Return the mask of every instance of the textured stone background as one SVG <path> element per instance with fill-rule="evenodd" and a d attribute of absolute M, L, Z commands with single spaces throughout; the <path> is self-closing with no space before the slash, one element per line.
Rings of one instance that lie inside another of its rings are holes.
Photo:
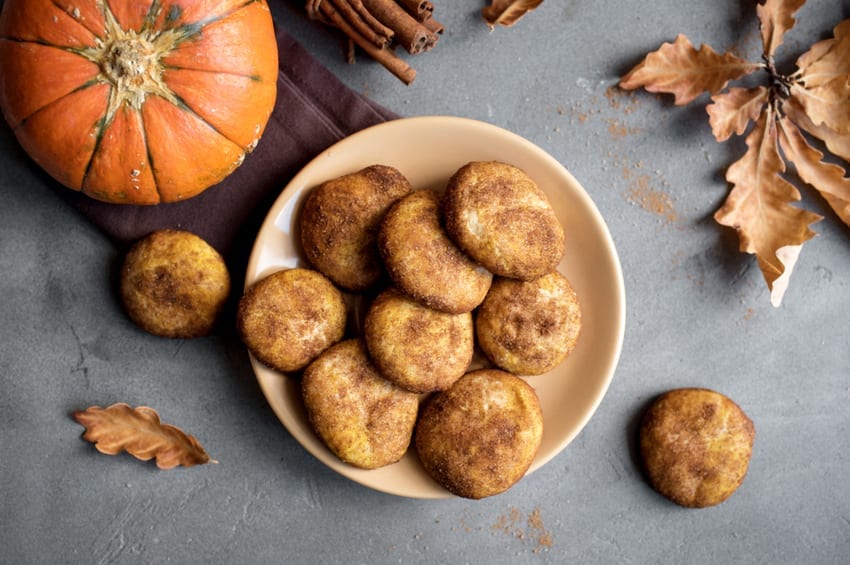
<path fill-rule="evenodd" d="M 352 88 L 402 115 L 450 114 L 483 120 L 517 132 L 550 152 L 580 180 L 606 218 L 622 261 L 627 295 L 627 327 L 620 365 L 597 413 L 567 450 L 505 494 L 482 501 L 416 501 L 373 492 L 335 474 L 306 452 L 277 421 L 258 388 L 244 347 L 231 336 L 172 342 L 144 334 L 125 318 L 115 292 L 114 277 L 121 251 L 54 194 L 51 182 L 26 158 L 7 126 L 0 127 L 0 466 L 0 563 L 43 563 L 846 563 L 850 552 L 850 301 L 850 233 L 818 200 L 805 197 L 805 205 L 827 216 L 816 228 L 820 236 L 805 245 L 782 308 L 773 309 L 754 260 L 737 253 L 737 241 L 710 218 L 728 192 L 722 171 L 741 154 L 742 141 L 714 142 L 701 100 L 685 108 L 673 107 L 669 98 L 610 89 L 648 51 L 683 32 L 695 42 L 756 56 L 759 45 L 753 2 L 686 0 L 549 0 L 511 29 L 488 30 L 478 16 L 483 1 L 437 1 L 436 15 L 448 29 L 435 50 L 410 60 L 420 73 L 413 85 L 405 86 L 362 54 L 355 65 L 345 64 L 338 35 L 304 18 L 300 2 L 271 1 L 277 21 Z M 679 386 L 706 386 L 723 392 L 738 402 L 756 423 L 757 438 L 748 476 L 740 490 L 723 505 L 703 510 L 685 510 L 667 502 L 646 485 L 634 460 L 633 433 L 642 408 L 658 393 Z M 155 406 L 166 420 L 195 434 L 221 464 L 164 473 L 126 456 L 110 458 L 96 453 L 69 415 L 75 409 L 118 401 Z M 850 14 L 849 0 L 811 0 L 782 50 L 789 62 Z"/>

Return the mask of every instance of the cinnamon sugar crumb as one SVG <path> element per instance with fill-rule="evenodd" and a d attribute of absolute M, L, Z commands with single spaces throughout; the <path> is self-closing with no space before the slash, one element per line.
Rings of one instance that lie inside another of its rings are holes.
<path fill-rule="evenodd" d="M 496 523 L 492 527 L 493 531 L 503 533 L 522 541 L 536 544 L 532 551 L 536 554 L 546 551 L 553 546 L 553 539 L 551 533 L 545 528 L 539 506 L 524 517 L 521 511 L 515 507 L 511 507 L 508 514 L 499 516 Z"/>
<path fill-rule="evenodd" d="M 650 184 L 651 180 L 648 175 L 640 175 L 631 183 L 627 193 L 627 197 L 630 202 L 638 205 L 643 209 L 658 215 L 662 217 L 669 222 L 675 222 L 679 218 L 673 206 L 671 197 L 665 193 L 651 188 Z"/>

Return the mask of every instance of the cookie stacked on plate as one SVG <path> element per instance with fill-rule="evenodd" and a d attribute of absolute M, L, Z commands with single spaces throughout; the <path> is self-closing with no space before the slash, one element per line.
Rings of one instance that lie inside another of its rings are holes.
<path fill-rule="evenodd" d="M 582 320 L 577 296 L 566 277 L 556 270 L 565 252 L 565 232 L 544 192 L 519 168 L 502 162 L 471 162 L 458 169 L 441 191 L 415 189 L 398 169 L 378 164 L 328 181 L 308 192 L 298 219 L 300 242 L 310 268 L 291 269 L 292 284 L 266 284 L 262 278 L 240 300 L 238 329 L 249 350 L 266 365 L 285 373 L 301 372 L 302 395 L 309 421 L 323 443 L 342 461 L 369 470 L 399 461 L 412 443 L 426 472 L 455 495 L 478 499 L 505 491 L 527 472 L 542 441 L 543 417 L 535 390 L 522 377 L 546 373 L 564 361 L 577 344 Z M 362 305 L 362 313 L 351 307 L 342 323 L 336 316 L 345 296 Z M 299 363 L 277 363 L 281 350 L 298 353 Z M 295 282 L 316 279 L 316 292 L 307 292 Z M 476 345 L 487 361 L 474 370 Z M 281 279 L 285 276 L 275 272 L 266 278 Z"/>

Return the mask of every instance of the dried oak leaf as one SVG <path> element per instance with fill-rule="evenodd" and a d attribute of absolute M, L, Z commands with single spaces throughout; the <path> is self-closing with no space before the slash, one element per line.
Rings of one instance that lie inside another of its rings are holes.
<path fill-rule="evenodd" d="M 824 85 L 836 79 L 845 78 L 850 74 L 850 19 L 843 21 L 833 29 L 833 38 L 820 41 L 814 44 L 809 51 L 803 54 L 797 61 L 798 71 L 792 78 L 797 78 L 806 88 L 812 88 Z"/>
<path fill-rule="evenodd" d="M 823 162 L 824 155 L 809 144 L 798 127 L 785 115 L 778 121 L 780 146 L 787 160 L 795 165 L 797 175 L 800 179 L 820 192 L 823 197 L 843 222 L 850 226 L 850 179 L 844 176 L 844 169 L 835 164 Z"/>
<path fill-rule="evenodd" d="M 154 409 L 142 406 L 135 409 L 124 403 L 117 403 L 105 408 L 95 406 L 73 413 L 73 418 L 87 429 L 82 438 L 93 443 L 97 450 L 105 454 L 114 455 L 124 451 L 140 460 L 147 461 L 155 457 L 157 467 L 161 469 L 170 469 L 180 465 L 187 467 L 208 463 L 214 463 L 196 438 L 171 425 L 161 423 L 159 416 Z"/>
<path fill-rule="evenodd" d="M 800 199 L 800 191 L 786 178 L 786 163 L 792 163 L 797 179 L 815 189 L 833 209 L 841 221 L 850 226 L 850 183 L 846 166 L 828 162 L 824 155 L 810 144 L 806 135 L 820 139 L 834 156 L 850 162 L 850 20 L 843 21 L 834 28 L 834 37 L 814 43 L 809 50 L 798 58 L 796 72 L 787 76 L 776 69 L 773 55 L 795 23 L 794 15 L 805 4 L 805 0 L 765 0 L 756 6 L 763 47 L 763 62 L 750 64 L 728 53 L 721 55 L 704 46 L 697 52 L 683 34 L 650 54 L 621 80 L 620 85 L 624 89 L 643 88 L 649 91 L 674 94 L 676 105 L 689 103 L 704 91 L 712 92 L 712 102 L 706 107 L 713 135 L 720 142 L 747 132 L 745 155 L 727 169 L 726 178 L 731 187 L 727 200 L 715 214 L 715 221 L 738 231 L 741 250 L 755 255 L 771 293 L 771 301 L 776 307 L 780 304 L 803 243 L 815 235 L 809 226 L 822 217 L 790 204 Z M 764 69 L 768 78 L 767 85 L 749 88 L 727 87 L 728 82 L 744 76 L 755 69 Z"/>
<path fill-rule="evenodd" d="M 706 109 L 709 116 L 709 122 L 713 133 L 718 142 L 722 142 L 728 139 L 732 134 L 741 135 L 745 132 L 750 123 L 758 118 L 769 99 L 770 92 L 768 88 L 760 86 L 748 89 L 742 88 L 731 88 L 726 92 L 722 92 L 712 97 L 713 103 L 708 105 Z"/>
<path fill-rule="evenodd" d="M 684 34 L 679 34 L 673 43 L 665 43 L 656 51 L 650 53 L 621 79 L 619 87 L 630 90 L 644 87 L 648 92 L 673 94 L 675 105 L 686 105 L 706 91 L 713 94 L 720 92 L 729 81 L 738 79 L 761 68 L 760 64 L 748 62 L 729 52 L 720 54 L 707 45 L 702 45 L 698 51 Z"/>
<path fill-rule="evenodd" d="M 839 134 L 850 134 L 850 76 L 842 76 L 816 87 L 806 88 L 795 84 L 791 88 L 791 95 L 801 106 L 814 125 L 822 125 Z"/>
<path fill-rule="evenodd" d="M 495 28 L 496 24 L 508 27 L 513 25 L 523 17 L 527 12 L 531 11 L 540 5 L 543 0 L 492 0 L 490 4 L 482 9 L 482 15 L 485 21 L 491 30 Z"/>
<path fill-rule="evenodd" d="M 746 140 L 747 150 L 743 157 L 730 166 L 725 177 L 733 186 L 724 204 L 713 216 L 719 224 L 734 228 L 738 233 L 741 251 L 755 255 L 771 293 L 771 301 L 775 306 L 780 303 L 801 245 L 816 234 L 808 226 L 822 219 L 819 215 L 793 206 L 789 203 L 800 200 L 800 192 L 780 174 L 785 172 L 785 165 L 779 154 L 777 140 L 778 132 L 772 111 L 768 108 L 759 118 Z M 784 275 L 780 285 L 776 285 L 778 279 Z"/>
<path fill-rule="evenodd" d="M 768 57 L 772 57 L 778 47 L 782 44 L 785 33 L 793 27 L 795 23 L 793 16 L 804 4 L 806 0 L 766 0 L 764 4 L 757 4 L 757 14 L 761 24 L 761 32 L 764 54 Z"/>
<path fill-rule="evenodd" d="M 811 135 L 821 140 L 825 143 L 828 150 L 833 154 L 845 160 L 850 162 L 850 135 L 842 135 L 822 125 L 815 125 L 812 121 L 806 114 L 804 109 L 792 98 L 790 98 L 783 103 L 782 108 L 786 115 L 799 127 Z"/>

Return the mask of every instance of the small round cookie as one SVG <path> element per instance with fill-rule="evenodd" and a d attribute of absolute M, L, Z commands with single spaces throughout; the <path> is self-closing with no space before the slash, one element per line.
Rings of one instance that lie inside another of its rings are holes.
<path fill-rule="evenodd" d="M 531 281 L 495 277 L 489 292 L 477 313 L 475 324 L 479 344 L 483 352 L 496 366 L 517 375 L 538 375 L 551 370 L 564 361 L 576 346 L 581 328 L 581 313 L 577 296 L 568 279 L 555 270 L 543 276 Z"/>
<path fill-rule="evenodd" d="M 416 420 L 419 402 L 418 395 L 400 388 L 382 378 L 370 360 L 364 344 L 361 339 L 349 339 L 335 345 L 324 352 L 304 370 L 302 381 L 302 393 L 309 422 L 321 440 L 340 460 L 359 468 L 375 469 L 398 461 L 408 449 Z"/>
<path fill-rule="evenodd" d="M 640 452 L 648 480 L 652 487 L 665 497 L 684 507 L 700 508 L 716 505 L 727 499 L 742 483 L 747 471 L 755 435 L 754 425 L 740 407 L 727 397 L 714 391 L 698 388 L 683 388 L 669 391 L 656 399 L 644 414 L 639 433 Z"/>
<path fill-rule="evenodd" d="M 299 226 L 302 249 L 309 263 L 340 287 L 355 292 L 361 292 L 377 284 L 383 273 L 375 240 L 380 221 L 391 204 L 412 190 L 410 183 L 397 169 L 388 166 L 374 165 L 356 172 L 324 182 L 309 193 L 300 212 Z"/>
<path fill-rule="evenodd" d="M 499 162 L 471 162 L 459 169 L 449 180 L 442 203 L 446 231 L 456 244 L 472 258 L 496 275 L 526 280 L 531 280 L 555 269 L 564 254 L 565 234 L 545 194 L 525 172 L 514 166 Z"/>
<path fill-rule="evenodd" d="M 237 312 L 237 328 L 241 338 L 251 352 L 265 365 L 282 372 L 291 372 L 300 370 L 327 348 L 343 338 L 347 314 L 342 294 L 325 276 L 311 269 L 294 268 L 274 272 L 254 283 L 241 298 Z"/>
<path fill-rule="evenodd" d="M 479 499 L 504 492 L 524 476 L 538 451 L 542 439 L 543 421 L 538 398 L 533 388 L 520 378 L 503 371 L 492 369 L 480 369 L 466 374 L 445 391 L 437 393 L 427 401 L 421 413 L 414 436 L 415 447 L 423 467 L 430 476 L 449 491 L 461 497 Z"/>
<path fill-rule="evenodd" d="M 230 292 L 230 276 L 224 261 L 220 254 L 203 239 L 192 233 L 180 230 L 164 229 L 151 233 L 134 244 L 125 257 L 120 275 L 120 292 L 125 309 L 132 321 L 144 330 L 155 335 L 172 338 L 193 338 L 207 335 L 212 331 Z"/>
<path fill-rule="evenodd" d="M 436 310 L 456 314 L 472 311 L 484 299 L 492 279 L 492 274 L 469 258 L 451 241 L 440 224 L 439 209 L 439 194 L 430 190 L 418 190 L 401 199 L 390 208 L 381 225 L 378 235 L 378 245 L 386 270 L 397 287 L 418 301 Z"/>
<path fill-rule="evenodd" d="M 380 294 L 372 303 L 366 313 L 364 324 L 364 339 L 373 361 L 384 377 L 402 388 L 419 393 L 431 392 L 446 389 L 466 372 L 473 355 L 474 341 L 472 313 L 451 314 L 435 310 L 416 301 L 394 288 L 389 288 Z"/>

